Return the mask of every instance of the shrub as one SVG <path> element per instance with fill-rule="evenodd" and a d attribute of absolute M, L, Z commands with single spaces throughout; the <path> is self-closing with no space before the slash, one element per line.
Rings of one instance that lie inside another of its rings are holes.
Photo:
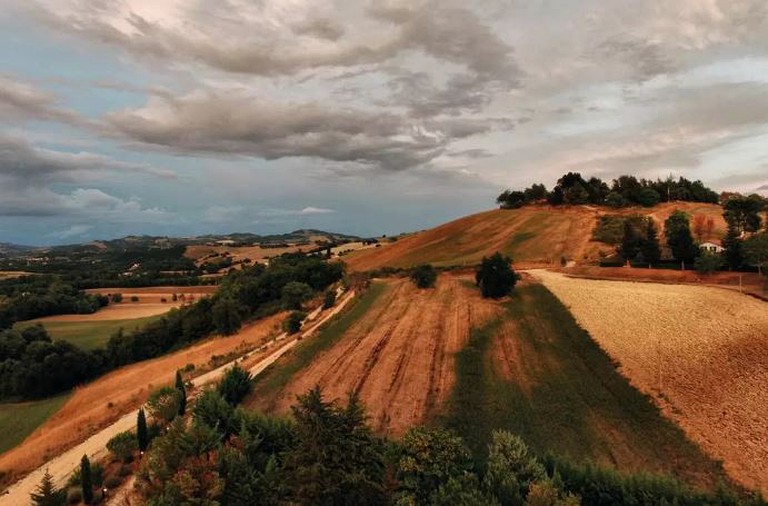
<path fill-rule="evenodd" d="M 178 413 L 181 402 L 181 392 L 177 389 L 173 387 L 163 387 L 153 392 L 149 397 L 147 404 L 148 410 L 154 419 L 167 423 L 173 420 Z"/>
<path fill-rule="evenodd" d="M 111 301 L 114 303 L 118 303 L 122 302 L 123 298 L 122 294 L 120 293 L 116 293 L 111 295 Z"/>
<path fill-rule="evenodd" d="M 325 292 L 323 300 L 323 306 L 322 304 L 323 309 L 328 309 L 334 306 L 336 301 L 336 294 L 335 290 L 329 290 Z"/>
<path fill-rule="evenodd" d="M 122 480 L 123 481 L 119 475 L 117 476 L 113 475 L 108 478 L 104 481 L 104 486 L 108 489 L 114 489 L 118 487 L 122 484 Z"/>
<path fill-rule="evenodd" d="M 107 442 L 107 448 L 118 461 L 125 462 L 129 462 L 132 458 L 133 453 L 138 449 L 138 442 L 136 437 L 131 431 L 125 431 L 116 435 Z"/>
<path fill-rule="evenodd" d="M 239 366 L 236 365 L 227 370 L 218 386 L 218 391 L 224 399 L 231 405 L 235 405 L 240 403 L 250 391 L 252 387 L 250 374 Z"/>
<path fill-rule="evenodd" d="M 139 301 L 139 297 L 134 295 L 135 296 L 131 296 L 130 299 L 131 302 L 137 302 Z"/>
<path fill-rule="evenodd" d="M 83 495 L 81 487 L 71 487 L 67 492 L 67 504 L 74 505 L 81 503 L 83 500 Z"/>
<path fill-rule="evenodd" d="M 285 331 L 289 334 L 294 334 L 298 332 L 301 328 L 302 323 L 303 319 L 307 316 L 305 312 L 299 311 L 293 311 L 286 320 L 283 325 Z"/>
<path fill-rule="evenodd" d="M 516 283 L 518 278 L 511 266 L 511 259 L 497 252 L 490 257 L 483 257 L 482 262 L 476 273 L 476 284 L 480 287 L 482 296 L 488 298 L 499 298 L 508 295 Z"/>
<path fill-rule="evenodd" d="M 694 267 L 699 273 L 708 274 L 717 271 L 720 267 L 722 263 L 722 258 L 719 254 L 705 253 L 695 258 L 694 263 Z"/>
<path fill-rule="evenodd" d="M 429 264 L 424 264 L 418 266 L 412 270 L 410 277 L 411 279 L 417 287 L 422 289 L 434 287 L 437 277 L 437 271 Z"/>

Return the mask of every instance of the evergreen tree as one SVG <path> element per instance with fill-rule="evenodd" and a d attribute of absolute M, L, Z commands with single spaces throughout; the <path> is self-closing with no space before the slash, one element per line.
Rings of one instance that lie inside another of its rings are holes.
<path fill-rule="evenodd" d="M 734 224 L 729 222 L 728 225 L 726 237 L 724 238 L 723 245 L 725 249 L 725 256 L 726 262 L 730 269 L 738 269 L 743 265 L 743 260 L 742 242 L 739 236 L 738 227 Z"/>
<path fill-rule="evenodd" d="M 180 370 L 176 371 L 175 387 L 180 393 L 178 416 L 184 416 L 186 408 L 187 400 L 187 396 L 182 376 Z"/>
<path fill-rule="evenodd" d="M 647 221 L 644 240 L 642 241 L 641 252 L 645 261 L 649 264 L 655 264 L 659 262 L 661 258 L 661 253 L 657 230 L 654 222 L 652 218 L 648 218 Z"/>
<path fill-rule="evenodd" d="M 55 486 L 52 475 L 47 469 L 40 483 L 33 493 L 30 494 L 31 501 L 34 506 L 63 506 L 66 501 L 66 490 L 60 490 Z"/>
<path fill-rule="evenodd" d="M 626 261 L 630 261 L 636 258 L 640 250 L 641 242 L 640 237 L 632 222 L 629 220 L 624 220 L 622 240 L 620 245 L 618 251 L 622 258 Z"/>
<path fill-rule="evenodd" d="M 252 386 L 251 381 L 252 379 L 250 373 L 236 365 L 226 371 L 218 386 L 218 390 L 221 395 L 229 404 L 234 406 L 242 401 L 251 390 Z"/>
<path fill-rule="evenodd" d="M 86 454 L 82 456 L 80 468 L 80 481 L 82 490 L 83 502 L 89 505 L 93 503 L 93 486 L 90 462 Z"/>
<path fill-rule="evenodd" d="M 139 450 L 142 452 L 146 451 L 149 442 L 149 438 L 147 425 L 145 413 L 143 409 L 144 408 L 140 408 L 138 413 L 137 422 L 137 441 Z"/>
<path fill-rule="evenodd" d="M 688 216 L 686 213 L 679 211 L 674 211 L 665 222 L 665 232 L 668 246 L 669 246 L 673 256 L 678 262 L 687 263 L 692 263 L 699 252 L 697 245 L 694 242 L 691 234 Z"/>

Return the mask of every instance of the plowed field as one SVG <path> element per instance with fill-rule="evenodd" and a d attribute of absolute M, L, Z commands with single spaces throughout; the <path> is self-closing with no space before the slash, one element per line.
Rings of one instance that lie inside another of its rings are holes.
<path fill-rule="evenodd" d="M 653 395 L 666 414 L 677 421 L 691 438 L 711 454 L 722 460 L 729 474 L 746 485 L 768 493 L 768 304 L 747 296 L 718 288 L 569 278 L 557 273 L 539 271 L 535 274 L 572 312 L 577 320 L 610 355 L 621 364 L 621 370 L 641 391 Z"/>
<path fill-rule="evenodd" d="M 420 290 L 404 279 L 388 281 L 386 288 L 375 305 L 352 324 L 334 344 L 319 353 L 306 367 L 294 374 L 286 386 L 275 395 L 255 400 L 256 404 L 263 409 L 287 412 L 297 396 L 319 383 L 326 397 L 344 399 L 349 391 L 357 392 L 365 405 L 373 427 L 380 432 L 399 434 L 434 415 L 450 394 L 454 381 L 454 355 L 466 343 L 471 328 L 481 325 L 500 311 L 496 305 L 482 300 L 476 290 L 467 287 L 461 278 L 442 275 L 434 289 Z"/>

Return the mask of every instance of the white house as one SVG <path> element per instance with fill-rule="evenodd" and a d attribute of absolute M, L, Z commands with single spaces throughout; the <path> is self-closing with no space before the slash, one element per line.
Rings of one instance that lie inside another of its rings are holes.
<path fill-rule="evenodd" d="M 726 250 L 719 244 L 712 242 L 704 242 L 699 245 L 699 247 L 703 252 L 714 253 L 721 253 Z"/>

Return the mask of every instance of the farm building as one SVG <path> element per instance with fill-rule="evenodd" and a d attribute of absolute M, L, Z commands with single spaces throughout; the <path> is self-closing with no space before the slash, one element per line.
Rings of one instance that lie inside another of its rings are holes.
<path fill-rule="evenodd" d="M 719 244 L 712 242 L 708 242 L 700 243 L 699 247 L 702 251 L 712 253 L 722 253 L 725 249 Z"/>

